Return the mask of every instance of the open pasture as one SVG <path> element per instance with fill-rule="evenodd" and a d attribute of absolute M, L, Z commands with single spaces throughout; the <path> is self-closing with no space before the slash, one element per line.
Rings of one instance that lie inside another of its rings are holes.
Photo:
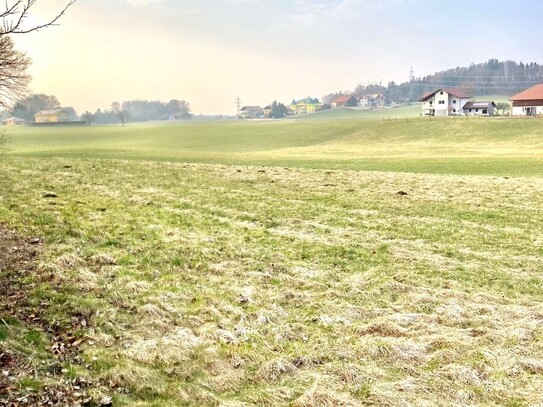
<path fill-rule="evenodd" d="M 203 163 L 280 166 L 308 168 L 366 170 L 455 174 L 521 175 L 543 175 L 543 123 L 538 119 L 518 119 L 460 118 L 454 119 L 402 118 L 404 119 L 360 120 L 349 119 L 343 120 L 226 121 L 207 122 L 130 124 L 126 127 L 116 126 L 98 126 L 79 128 L 24 128 L 10 129 L 12 140 L 10 154 L 48 157 L 112 158 Z"/>
<path fill-rule="evenodd" d="M 21 393 L 70 378 L 93 384 L 86 390 L 97 401 L 108 395 L 120 406 L 412 406 L 531 406 L 543 403 L 543 282 L 542 141 L 540 120 L 427 120 L 399 121 L 197 123 L 51 130 L 16 129 L 10 152 L 0 157 L 0 224 L 24 236 L 40 238 L 40 250 L 33 273 L 24 276 L 25 306 L 46 323 L 37 326 L 13 315 L 2 320 L 0 345 L 31 366 L 32 377 L 17 381 Z M 78 358 L 59 357 L 47 326 L 67 327 L 75 337 Z M 2 279 L 11 272 L 0 268 Z"/>

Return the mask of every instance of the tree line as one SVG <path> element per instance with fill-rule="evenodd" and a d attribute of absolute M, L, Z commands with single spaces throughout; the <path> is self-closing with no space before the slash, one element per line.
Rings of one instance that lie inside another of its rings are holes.
<path fill-rule="evenodd" d="M 123 125 L 128 121 L 137 122 L 155 120 L 176 120 L 189 119 L 192 117 L 190 103 L 184 100 L 173 99 L 168 102 L 140 100 L 136 100 L 124 101 L 123 103 L 115 102 L 111 103 L 111 108 L 106 110 L 98 109 L 94 112 L 86 111 L 80 117 L 72 106 L 62 106 L 57 97 L 53 95 L 39 94 L 32 94 L 18 101 L 9 112 L 13 116 L 24 119 L 30 122 L 34 120 L 34 115 L 40 111 L 45 110 L 49 110 L 62 109 L 68 112 L 70 121 L 75 121 L 79 120 L 84 121 L 89 125 L 93 123 L 102 124 L 107 124 L 122 123 Z"/>
<path fill-rule="evenodd" d="M 111 124 L 119 122 L 124 125 L 127 121 L 138 122 L 160 120 L 186 120 L 192 118 L 190 103 L 184 100 L 173 99 L 168 102 L 141 100 L 135 100 L 125 101 L 121 103 L 117 102 L 112 102 L 110 110 L 105 110 L 97 109 L 94 113 L 87 111 L 81 115 L 82 120 L 86 121 L 89 126 L 91 123 L 104 124 Z"/>
<path fill-rule="evenodd" d="M 424 93 L 433 91 L 439 88 L 459 88 L 475 96 L 496 95 L 513 95 L 543 81 L 543 66 L 535 62 L 527 63 L 511 61 L 500 61 L 496 59 L 491 59 L 486 62 L 478 64 L 471 64 L 467 67 L 459 67 L 437 72 L 433 74 L 417 78 L 398 84 L 392 81 L 385 85 L 378 84 L 358 85 L 352 90 L 337 91 L 323 96 L 323 103 L 327 103 L 337 96 L 346 95 L 353 95 L 357 97 L 369 94 L 383 94 L 387 103 L 393 102 L 397 103 L 414 102 L 420 100 Z"/>

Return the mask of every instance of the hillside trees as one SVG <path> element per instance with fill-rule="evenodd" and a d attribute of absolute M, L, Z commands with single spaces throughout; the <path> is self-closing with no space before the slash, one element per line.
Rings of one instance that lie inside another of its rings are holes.
<path fill-rule="evenodd" d="M 14 116 L 22 118 L 29 121 L 33 120 L 34 115 L 39 111 L 44 110 L 55 109 L 60 108 L 60 103 L 57 98 L 53 95 L 37 94 L 33 94 L 28 96 L 16 103 L 11 112 Z"/>
<path fill-rule="evenodd" d="M 437 72 L 433 74 L 418 78 L 399 84 L 391 81 L 386 87 L 379 84 L 360 84 L 352 90 L 334 92 L 323 97 L 324 103 L 329 103 L 333 98 L 343 95 L 353 95 L 358 98 L 363 95 L 372 94 L 383 94 L 388 102 L 414 102 L 419 100 L 425 92 L 429 92 L 441 88 L 459 88 L 475 96 L 498 95 L 512 95 L 539 83 L 543 83 L 543 65 L 534 62 L 528 63 L 509 61 L 500 61 L 496 59 L 491 59 L 486 62 L 477 64 L 471 64 L 467 67 L 459 67 Z"/>

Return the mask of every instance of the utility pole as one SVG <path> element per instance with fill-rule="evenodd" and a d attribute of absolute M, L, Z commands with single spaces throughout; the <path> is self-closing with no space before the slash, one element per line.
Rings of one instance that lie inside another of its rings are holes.
<path fill-rule="evenodd" d="M 237 115 L 239 118 L 241 106 L 241 100 L 239 96 L 236 99 Z"/>

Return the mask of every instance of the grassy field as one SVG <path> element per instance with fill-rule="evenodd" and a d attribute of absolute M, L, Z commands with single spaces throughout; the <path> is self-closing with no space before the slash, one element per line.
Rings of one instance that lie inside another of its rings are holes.
<path fill-rule="evenodd" d="M 458 174 L 503 175 L 543 175 L 543 126 L 540 120 L 474 118 L 440 119 L 417 118 L 389 119 L 375 119 L 251 121 L 133 124 L 126 127 L 112 126 L 81 128 L 20 128 L 12 130 L 11 154 L 36 157 L 112 158 L 200 163 L 279 166 L 310 168 Z"/>
<path fill-rule="evenodd" d="M 36 249 L 35 258 L 20 267 L 32 271 L 19 274 L 0 260 L 0 278 L 20 288 L 22 298 L 2 302 L 5 316 L 0 319 L 0 361 L 11 357 L 31 373 L 15 376 L 6 364 L 0 384 L 0 403 L 3 383 L 20 397 L 36 395 L 44 388 L 76 388 L 100 405 L 131 406 L 534 406 L 543 404 L 543 219 L 542 204 L 543 188 L 541 120 L 422 120 L 394 121 L 349 119 L 341 121 L 234 122 L 47 130 L 22 128 L 12 135 L 11 151 L 0 157 L 0 230 L 11 230 Z M 8 251 L 19 254 L 26 246 L 20 241 Z"/>

